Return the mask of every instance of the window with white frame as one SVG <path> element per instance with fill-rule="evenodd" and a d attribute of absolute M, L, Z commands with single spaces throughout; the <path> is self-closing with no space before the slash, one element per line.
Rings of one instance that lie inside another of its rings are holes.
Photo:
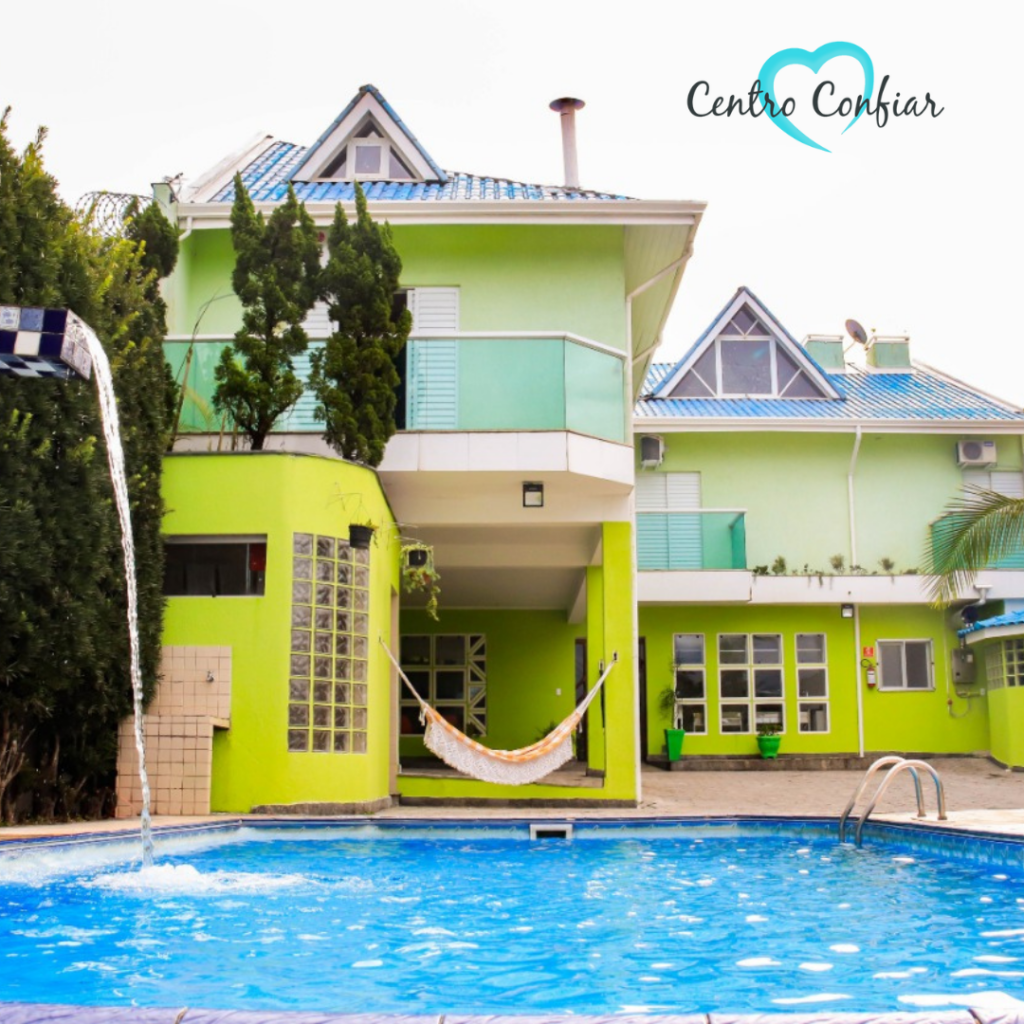
<path fill-rule="evenodd" d="M 672 390 L 672 397 L 691 398 L 758 395 L 800 399 L 824 397 L 819 387 L 811 379 L 806 371 L 748 305 L 743 305 L 697 359 Z"/>
<path fill-rule="evenodd" d="M 397 181 L 412 180 L 416 177 L 384 131 L 372 117 L 368 117 L 323 169 L 316 180 L 393 180 Z"/>
<path fill-rule="evenodd" d="M 707 734 L 706 672 L 705 665 L 705 636 L 699 633 L 674 634 L 673 640 L 674 684 L 676 702 L 675 706 L 674 725 L 691 734 Z"/>
<path fill-rule="evenodd" d="M 764 633 L 742 634 L 729 633 L 718 636 L 719 670 L 720 727 L 722 734 L 754 733 L 758 726 L 770 726 L 781 732 L 785 732 L 785 713 L 783 699 L 783 660 L 781 635 Z"/>
<path fill-rule="evenodd" d="M 920 691 L 934 689 L 932 640 L 879 640 L 879 690 Z"/>
<path fill-rule="evenodd" d="M 826 637 L 825 633 L 797 633 L 795 640 L 796 644 L 798 715 L 798 728 L 801 733 L 828 733 L 830 728 L 828 675 Z"/>
<path fill-rule="evenodd" d="M 1013 638 L 1004 640 L 988 648 L 985 655 L 986 683 L 990 691 L 1006 687 L 1024 687 L 1024 639 Z"/>
<path fill-rule="evenodd" d="M 485 736 L 487 729 L 486 682 L 486 637 L 479 634 L 460 635 L 445 634 L 441 635 L 402 635 L 400 659 L 403 671 L 419 695 L 430 704 L 449 722 L 475 739 Z M 402 735 L 423 735 L 424 727 L 419 720 L 419 707 L 414 698 L 403 691 L 400 730 Z"/>

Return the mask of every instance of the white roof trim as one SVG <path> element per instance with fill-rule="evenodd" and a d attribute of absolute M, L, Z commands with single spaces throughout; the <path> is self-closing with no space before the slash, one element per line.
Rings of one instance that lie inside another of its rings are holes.
<path fill-rule="evenodd" d="M 728 432 L 758 431 L 763 432 L 786 432 L 855 433 L 858 429 L 867 433 L 905 433 L 970 436 L 989 434 L 1024 436 L 1024 417 L 1019 421 L 956 420 L 946 421 L 899 419 L 879 420 L 861 419 L 746 417 L 742 418 L 730 417 L 652 417 L 634 416 L 634 432 L 645 433 L 653 431 Z"/>
<path fill-rule="evenodd" d="M 692 226 L 705 209 L 705 203 L 686 201 L 613 200 L 491 200 L 384 201 L 368 200 L 374 217 L 395 224 L 433 223 L 438 224 L 612 224 L 626 226 Z M 222 229 L 230 226 L 231 203 L 191 202 L 179 204 L 177 212 L 181 223 L 192 217 L 195 229 Z M 318 226 L 329 226 L 333 221 L 336 202 L 305 202 L 307 211 Z M 268 217 L 280 204 L 271 202 L 257 202 L 254 207 Z M 346 212 L 354 216 L 354 202 L 342 202 Z"/>
<path fill-rule="evenodd" d="M 322 180 L 320 176 L 325 168 L 329 165 L 368 115 L 372 116 L 386 136 L 386 141 L 394 147 L 402 159 L 413 171 L 420 181 L 437 180 L 437 174 L 409 139 L 406 133 L 371 92 L 365 92 L 345 118 L 337 124 L 327 137 L 309 149 L 292 174 L 293 180 L 304 181 Z M 357 180 L 347 175 L 344 180 Z"/>
<path fill-rule="evenodd" d="M 1004 625 L 973 630 L 965 635 L 966 643 L 970 645 L 989 640 L 1019 637 L 1024 635 L 1024 622 L 1015 624 Z"/>
<path fill-rule="evenodd" d="M 201 175 L 183 191 L 182 201 L 189 203 L 206 203 L 234 178 L 235 173 L 242 170 L 259 157 L 277 141 L 274 137 L 266 133 L 260 133 L 250 138 L 242 147 L 231 153 Z"/>
<path fill-rule="evenodd" d="M 824 374 L 810 361 L 806 352 L 789 337 L 788 333 L 754 296 L 745 286 L 739 290 L 733 300 L 709 327 L 703 340 L 675 370 L 653 391 L 656 397 L 667 397 L 695 363 L 716 340 L 718 336 L 743 305 L 749 305 L 767 326 L 777 342 L 788 352 L 800 367 L 817 385 L 824 393 L 823 397 L 838 399 L 842 397 Z M 764 396 L 767 401 L 776 396 Z"/>

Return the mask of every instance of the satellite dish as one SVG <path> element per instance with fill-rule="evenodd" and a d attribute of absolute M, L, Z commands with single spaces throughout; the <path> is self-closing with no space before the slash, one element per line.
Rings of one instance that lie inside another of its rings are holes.
<path fill-rule="evenodd" d="M 866 345 L 868 338 L 867 333 L 861 324 L 857 321 L 849 318 L 845 323 L 845 327 L 848 334 L 858 343 L 862 345 Z"/>

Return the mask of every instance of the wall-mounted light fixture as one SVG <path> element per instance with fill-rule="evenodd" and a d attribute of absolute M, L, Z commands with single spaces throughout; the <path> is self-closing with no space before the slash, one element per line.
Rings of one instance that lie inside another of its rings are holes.
<path fill-rule="evenodd" d="M 854 616 L 854 604 L 841 604 L 841 617 L 844 619 L 852 619 Z"/>
<path fill-rule="evenodd" d="M 544 485 L 540 482 L 524 482 L 522 486 L 523 502 L 523 507 L 530 508 L 538 508 L 544 506 Z"/>

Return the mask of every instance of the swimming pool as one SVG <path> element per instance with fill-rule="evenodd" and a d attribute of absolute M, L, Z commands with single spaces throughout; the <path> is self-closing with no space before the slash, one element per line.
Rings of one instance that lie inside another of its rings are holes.
<path fill-rule="evenodd" d="M 530 841 L 528 824 L 292 824 L 276 822 L 160 834 L 156 867 L 140 873 L 135 842 L 8 844 L 0 846 L 0 1001 L 423 1014 L 493 1013 L 546 1014 L 920 1010 L 1024 1004 L 1024 901 L 1024 843 L 909 827 L 870 825 L 863 849 L 837 845 L 835 822 L 760 820 L 575 823 L 572 838 Z"/>

